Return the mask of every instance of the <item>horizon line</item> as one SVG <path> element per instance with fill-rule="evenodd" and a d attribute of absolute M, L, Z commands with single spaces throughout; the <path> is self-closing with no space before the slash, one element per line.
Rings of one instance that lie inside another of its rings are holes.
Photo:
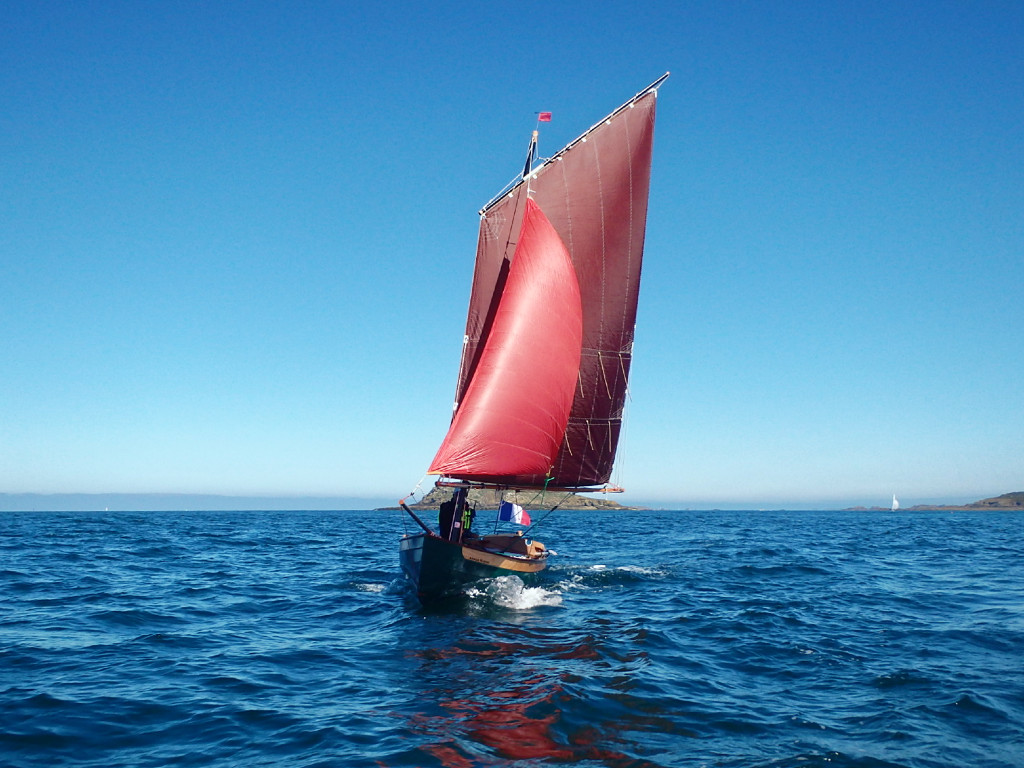
<path fill-rule="evenodd" d="M 0 492 L 0 511 L 10 512 L 61 511 L 331 511 L 387 509 L 398 505 L 388 494 L 242 494 L 175 492 Z M 754 500 L 636 499 L 623 507 L 638 507 L 651 511 L 832 511 L 889 509 L 888 505 L 864 500 L 863 496 L 844 499 L 790 500 Z M 911 498 L 903 510 L 919 507 L 961 507 L 1000 496 L 996 495 L 977 498 L 962 496 L 966 501 L 937 497 Z"/>

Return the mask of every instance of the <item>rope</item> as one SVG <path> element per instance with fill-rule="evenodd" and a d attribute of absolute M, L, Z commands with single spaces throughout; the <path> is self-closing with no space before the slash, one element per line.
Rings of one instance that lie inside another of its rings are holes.
<path fill-rule="evenodd" d="M 530 521 L 532 523 L 521 532 L 524 537 L 531 533 L 534 529 L 539 527 L 548 516 L 558 509 L 565 500 L 574 494 L 568 491 L 563 497 L 540 518 L 535 522 Z M 548 474 L 545 479 L 543 488 L 538 491 L 530 500 L 525 502 L 527 506 L 543 500 L 547 493 L 548 486 L 554 478 L 551 474 Z M 515 489 L 514 498 L 514 503 L 519 504 L 519 489 Z M 494 525 L 494 533 L 497 533 L 500 520 L 496 518 Z M 499 502 L 503 495 L 499 493 Z"/>
<path fill-rule="evenodd" d="M 400 501 L 405 501 L 406 498 L 414 497 L 418 493 L 422 493 L 421 487 L 423 482 L 426 478 L 428 474 L 424 474 L 417 483 L 413 490 L 405 497 Z"/>
<path fill-rule="evenodd" d="M 549 516 L 557 510 L 565 500 L 574 495 L 572 492 L 566 492 L 564 496 L 541 517 L 535 522 L 531 522 L 530 526 L 526 528 L 523 532 L 524 537 L 531 533 L 534 529 L 539 527 L 544 521 Z"/>
<path fill-rule="evenodd" d="M 422 494 L 421 486 L 427 476 L 426 472 L 417 483 L 413 490 L 399 501 L 398 513 L 401 517 L 402 523 L 403 534 L 407 536 L 409 531 L 408 524 L 408 515 L 404 514 L 400 505 L 410 498 L 414 498 L 413 504 L 417 503 L 414 497 L 418 493 Z"/>

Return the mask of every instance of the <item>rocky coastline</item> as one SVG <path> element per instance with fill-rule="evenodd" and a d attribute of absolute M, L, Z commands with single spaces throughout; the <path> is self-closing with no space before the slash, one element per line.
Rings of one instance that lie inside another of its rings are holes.
<path fill-rule="evenodd" d="M 981 500 L 964 505 L 917 505 L 906 507 L 901 507 L 899 511 L 966 511 L 989 510 L 1024 510 L 1024 492 L 1012 492 L 1006 494 Z M 888 508 L 880 507 L 854 507 L 843 511 L 888 511 Z"/>
<path fill-rule="evenodd" d="M 517 496 L 510 491 L 474 488 L 469 491 L 469 503 L 480 509 L 496 509 L 503 498 L 512 501 L 529 511 L 548 510 L 557 503 L 560 510 L 640 510 L 645 508 L 627 506 L 602 498 L 572 494 L 563 500 L 564 492 L 542 492 L 520 491 Z M 440 504 L 450 498 L 452 492 L 451 488 L 434 488 L 417 502 L 407 505 L 415 511 L 437 510 Z"/>

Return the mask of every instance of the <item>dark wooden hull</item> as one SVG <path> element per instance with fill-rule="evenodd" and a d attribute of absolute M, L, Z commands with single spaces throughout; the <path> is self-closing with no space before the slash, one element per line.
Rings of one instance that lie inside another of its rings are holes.
<path fill-rule="evenodd" d="M 410 580 L 421 602 L 429 602 L 460 594 L 464 586 L 477 580 L 510 575 L 515 575 L 527 581 L 546 567 L 546 558 L 528 558 L 506 553 L 491 552 L 449 541 L 432 534 L 422 533 L 403 537 L 400 541 L 400 563 L 405 576 Z"/>

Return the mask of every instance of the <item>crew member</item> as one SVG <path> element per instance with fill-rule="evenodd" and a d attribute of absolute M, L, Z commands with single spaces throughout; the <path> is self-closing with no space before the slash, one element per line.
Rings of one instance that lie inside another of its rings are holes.
<path fill-rule="evenodd" d="M 456 537 L 452 536 L 454 532 L 453 528 L 455 520 L 455 510 L 456 504 L 455 493 L 453 496 L 446 501 L 441 503 L 439 510 L 439 526 L 441 538 L 452 540 Z"/>
<path fill-rule="evenodd" d="M 464 527 L 467 531 L 472 522 L 472 510 L 468 510 L 466 502 L 467 498 L 467 488 L 456 488 L 450 499 L 440 505 L 439 510 L 439 525 L 441 537 L 453 541 L 461 541 Z"/>

